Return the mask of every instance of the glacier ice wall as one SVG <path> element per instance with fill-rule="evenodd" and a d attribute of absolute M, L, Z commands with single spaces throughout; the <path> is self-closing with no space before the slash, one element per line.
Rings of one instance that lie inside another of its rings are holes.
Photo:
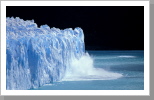
<path fill-rule="evenodd" d="M 74 58 L 77 59 L 81 58 L 81 56 L 85 54 L 84 39 L 83 30 L 80 28 L 75 28 L 74 30 L 70 28 L 62 30 L 61 30 L 57 28 L 50 28 L 49 26 L 45 25 L 40 26 L 40 29 L 37 25 L 33 20 L 29 20 L 25 21 L 24 20 L 17 17 L 15 18 L 8 18 L 10 17 L 6 18 L 6 89 L 10 90 L 14 89 L 19 90 L 29 89 L 32 88 L 36 88 L 43 85 L 47 83 L 51 83 L 55 81 L 59 81 L 63 78 L 66 71 L 70 69 L 70 63 Z"/>

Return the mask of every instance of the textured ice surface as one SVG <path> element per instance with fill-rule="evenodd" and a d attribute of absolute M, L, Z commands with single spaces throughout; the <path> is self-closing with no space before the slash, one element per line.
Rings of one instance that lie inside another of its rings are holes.
<path fill-rule="evenodd" d="M 73 59 L 78 59 L 82 58 L 80 57 L 85 54 L 84 41 L 84 37 L 83 32 L 81 28 L 75 28 L 74 30 L 70 28 L 62 30 L 61 30 L 57 28 L 50 28 L 49 26 L 45 25 L 40 26 L 40 29 L 37 25 L 33 20 L 29 20 L 25 21 L 19 18 L 15 18 L 11 17 L 13 18 L 6 18 L 6 72 L 6 89 L 25 89 L 36 88 L 43 85 L 47 83 L 51 83 L 55 81 L 59 81 L 63 78 L 66 71 L 69 70 L 70 66 L 70 61 L 71 63 Z"/>
<path fill-rule="evenodd" d="M 34 88 L 37 88 L 46 84 L 50 84 L 56 81 L 69 81 L 102 80 L 116 79 L 122 76 L 121 74 L 105 71 L 107 70 L 95 68 L 93 65 L 93 58 L 89 56 L 89 54 L 85 53 L 84 40 L 84 36 L 83 32 L 81 28 L 75 28 L 74 30 L 70 28 L 62 30 L 55 28 L 51 28 L 46 25 L 41 25 L 39 29 L 33 20 L 29 20 L 25 21 L 19 18 L 7 18 L 6 21 L 6 77 L 6 89 L 11 90 L 13 89 L 18 90 L 22 90 Z"/>

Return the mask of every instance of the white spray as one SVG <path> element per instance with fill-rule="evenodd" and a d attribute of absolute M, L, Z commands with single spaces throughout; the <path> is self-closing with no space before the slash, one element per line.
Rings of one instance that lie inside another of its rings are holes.
<path fill-rule="evenodd" d="M 67 71 L 65 76 L 63 80 L 61 81 L 79 81 L 94 80 L 107 80 L 116 79 L 122 77 L 122 74 L 111 72 L 107 71 L 102 68 L 94 68 L 93 63 L 93 59 L 88 53 L 84 53 L 86 54 L 84 55 L 79 59 L 73 59 L 70 66 L 71 68 Z"/>

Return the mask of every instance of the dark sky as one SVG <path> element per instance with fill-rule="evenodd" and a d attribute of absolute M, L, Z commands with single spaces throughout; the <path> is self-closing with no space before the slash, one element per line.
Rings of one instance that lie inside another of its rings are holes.
<path fill-rule="evenodd" d="M 69 28 L 81 27 L 83 29 L 85 37 L 85 41 L 86 49 L 89 50 L 144 50 L 144 7 L 142 6 L 136 6 L 138 7 L 132 6 L 120 6 L 122 7 L 114 6 L 62 6 L 45 6 L 40 7 L 34 6 L 36 7 L 30 6 L 25 7 L 23 6 L 13 6 L 11 7 L 6 7 L 6 16 L 9 17 L 19 17 L 25 20 L 30 20 L 34 19 L 35 23 L 39 24 L 38 25 L 38 26 L 46 24 L 50 26 L 50 27 L 54 27 L 62 29 Z"/>

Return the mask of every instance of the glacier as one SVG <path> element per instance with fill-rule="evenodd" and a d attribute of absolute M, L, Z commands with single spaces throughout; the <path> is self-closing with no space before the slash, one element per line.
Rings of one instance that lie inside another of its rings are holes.
<path fill-rule="evenodd" d="M 34 20 L 30 20 L 24 21 L 24 20 L 19 18 L 19 17 L 14 18 L 12 17 L 7 17 L 6 20 L 6 89 L 9 90 L 23 90 L 27 89 L 36 88 L 43 85 L 48 83 L 52 83 L 55 81 L 59 81 L 64 77 L 66 72 L 70 69 L 70 62 L 74 59 L 78 59 L 85 54 L 84 39 L 83 31 L 82 29 L 78 27 L 73 30 L 72 28 L 68 28 L 63 30 L 61 30 L 57 28 L 51 28 L 47 25 L 43 25 L 39 28 L 35 22 L 34 24 Z"/>
<path fill-rule="evenodd" d="M 122 77 L 122 74 L 107 71 L 103 69 L 98 68 L 94 68 L 93 63 L 93 58 L 85 51 L 84 36 L 83 30 L 77 26 L 75 29 L 69 28 L 61 30 L 61 29 L 55 27 L 51 28 L 47 25 L 43 25 L 38 27 L 34 20 L 28 20 L 24 21 L 18 17 L 14 18 L 15 17 L 7 17 L 6 20 L 6 90 L 26 90 L 30 89 L 37 88 L 46 84 L 52 84 L 57 81 L 74 81 L 97 80 L 103 80 L 116 79 Z"/>

